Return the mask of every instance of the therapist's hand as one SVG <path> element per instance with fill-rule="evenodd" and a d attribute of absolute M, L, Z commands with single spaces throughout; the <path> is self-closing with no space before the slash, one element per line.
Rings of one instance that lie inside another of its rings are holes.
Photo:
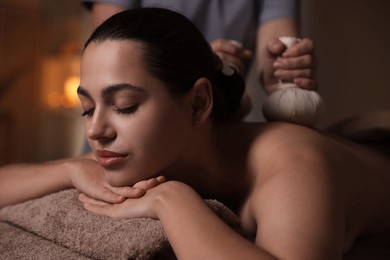
<path fill-rule="evenodd" d="M 246 71 L 246 65 L 253 55 L 252 51 L 249 50 L 242 47 L 241 43 L 232 40 L 224 39 L 216 39 L 210 43 L 213 50 L 220 58 L 223 62 L 229 63 L 235 66 L 240 74 L 244 75 Z"/>
<path fill-rule="evenodd" d="M 293 82 L 299 87 L 305 89 L 314 90 L 318 90 L 318 83 L 316 77 L 317 60 L 315 56 L 315 49 L 313 41 L 305 38 L 294 45 L 287 49 L 283 43 L 278 39 L 274 39 L 268 42 L 267 47 L 267 52 L 264 58 L 265 60 L 263 70 L 261 74 L 261 78 L 263 85 L 268 93 L 271 93 L 277 89 L 278 81 L 282 80 L 286 82 Z"/>

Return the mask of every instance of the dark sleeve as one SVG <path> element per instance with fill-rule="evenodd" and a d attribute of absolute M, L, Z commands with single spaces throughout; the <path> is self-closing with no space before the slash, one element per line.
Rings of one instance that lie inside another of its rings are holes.
<path fill-rule="evenodd" d="M 121 6 L 127 9 L 133 8 L 140 7 L 140 0 L 80 0 L 83 6 L 89 10 L 91 10 L 94 3 L 99 2 L 104 3 L 108 3 Z"/>
<path fill-rule="evenodd" d="M 299 17 L 299 6 L 300 8 L 299 0 L 261 0 L 260 2 L 259 0 L 260 9 L 259 20 L 259 24 L 273 19 L 284 18 L 286 17 L 291 18 L 298 19 Z"/>

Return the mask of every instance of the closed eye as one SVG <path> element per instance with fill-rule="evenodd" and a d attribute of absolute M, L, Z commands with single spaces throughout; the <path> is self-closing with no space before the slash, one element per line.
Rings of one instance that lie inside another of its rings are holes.
<path fill-rule="evenodd" d="M 129 106 L 131 107 L 120 108 L 116 106 L 114 106 L 114 110 L 119 114 L 129 114 L 133 113 L 138 109 L 139 105 L 137 104 L 138 105 Z"/>
<path fill-rule="evenodd" d="M 84 117 L 88 117 L 92 115 L 94 111 L 94 108 L 90 109 L 89 109 L 82 112 L 81 116 Z"/>

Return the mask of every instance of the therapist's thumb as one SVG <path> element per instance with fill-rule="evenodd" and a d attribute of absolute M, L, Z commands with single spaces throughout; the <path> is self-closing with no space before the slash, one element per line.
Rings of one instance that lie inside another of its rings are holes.
<path fill-rule="evenodd" d="M 267 45 L 267 48 L 270 53 L 274 55 L 278 55 L 278 56 L 282 54 L 286 49 L 286 46 L 277 38 L 273 38 L 275 39 L 270 40 Z"/>

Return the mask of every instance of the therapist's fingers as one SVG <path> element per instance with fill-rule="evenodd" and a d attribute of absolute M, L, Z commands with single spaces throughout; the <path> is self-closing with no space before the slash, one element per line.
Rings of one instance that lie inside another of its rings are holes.
<path fill-rule="evenodd" d="M 241 44 L 238 42 L 225 39 L 216 39 L 210 43 L 211 46 L 215 53 L 216 52 L 223 52 L 228 53 L 235 56 L 240 57 L 243 49 Z"/>
<path fill-rule="evenodd" d="M 245 72 L 247 62 L 254 56 L 251 50 L 243 48 L 242 44 L 238 42 L 233 40 L 223 39 L 217 39 L 213 41 L 212 40 L 211 45 L 213 50 L 220 58 L 223 61 L 231 64 L 238 68 L 240 74 L 244 74 Z"/>
<path fill-rule="evenodd" d="M 293 82 L 300 88 L 304 89 L 313 90 L 318 90 L 319 86 L 318 82 L 315 80 L 307 78 L 295 78 Z"/>
<path fill-rule="evenodd" d="M 283 57 L 294 57 L 301 56 L 307 54 L 313 54 L 315 49 L 314 43 L 312 40 L 305 38 L 304 38 L 294 45 L 288 48 L 287 49 L 283 54 Z"/>
<path fill-rule="evenodd" d="M 284 51 L 285 51 L 287 47 L 277 38 L 273 38 L 275 39 L 271 39 L 267 44 L 267 48 L 268 52 L 269 53 L 271 57 L 281 56 Z"/>
<path fill-rule="evenodd" d="M 296 57 L 282 58 L 277 58 L 273 64 L 274 69 L 303 69 L 310 68 L 315 69 L 317 66 L 317 61 L 315 57 L 311 55 L 308 54 Z"/>

